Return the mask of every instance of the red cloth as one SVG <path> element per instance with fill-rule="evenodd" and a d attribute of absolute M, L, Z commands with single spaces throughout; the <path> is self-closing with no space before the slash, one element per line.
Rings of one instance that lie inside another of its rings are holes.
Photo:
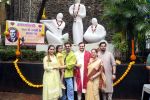
<path fill-rule="evenodd" d="M 84 90 L 85 89 L 87 88 L 87 84 L 88 78 L 87 76 L 88 72 L 87 65 L 88 67 L 89 60 L 91 56 L 90 52 L 86 51 L 85 50 L 84 57 L 84 71 L 83 75 L 84 73 L 83 78 L 83 87 L 82 85 L 80 72 L 80 68 L 75 67 L 77 68 L 74 70 L 74 74 L 76 78 L 77 88 L 77 92 L 83 93 L 82 92 L 82 86 Z"/>
<path fill-rule="evenodd" d="M 82 85 L 80 72 L 80 68 L 75 67 L 77 68 L 74 70 L 75 78 L 77 80 L 75 80 L 77 84 L 77 92 L 82 93 Z"/>

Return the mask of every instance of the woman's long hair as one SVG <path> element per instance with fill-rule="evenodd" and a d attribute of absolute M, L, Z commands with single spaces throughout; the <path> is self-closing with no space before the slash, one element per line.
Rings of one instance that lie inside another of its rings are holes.
<path fill-rule="evenodd" d="M 48 48 L 47 53 L 48 53 L 47 57 L 48 55 L 48 60 L 46 61 L 51 62 L 49 51 L 49 50 L 52 46 L 55 50 L 55 46 L 53 45 L 49 45 Z"/>
<path fill-rule="evenodd" d="M 56 48 L 56 55 L 58 52 L 59 47 L 64 47 L 61 45 L 57 45 Z"/>

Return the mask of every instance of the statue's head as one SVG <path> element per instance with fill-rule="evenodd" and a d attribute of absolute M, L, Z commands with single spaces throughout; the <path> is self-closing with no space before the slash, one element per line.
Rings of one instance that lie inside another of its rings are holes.
<path fill-rule="evenodd" d="M 98 23 L 96 18 L 92 18 L 92 23 L 93 25 L 97 25 Z"/>
<path fill-rule="evenodd" d="M 56 18 L 58 21 L 62 21 L 63 18 L 63 14 L 62 13 L 58 13 Z"/>
<path fill-rule="evenodd" d="M 75 3 L 80 3 L 81 0 L 75 0 Z"/>

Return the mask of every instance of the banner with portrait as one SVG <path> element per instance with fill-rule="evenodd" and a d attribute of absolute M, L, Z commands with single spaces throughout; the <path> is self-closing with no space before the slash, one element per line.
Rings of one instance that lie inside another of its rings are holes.
<path fill-rule="evenodd" d="M 18 39 L 22 40 L 20 42 L 24 44 L 22 45 L 30 45 L 43 44 L 44 42 L 45 28 L 44 24 L 38 23 L 31 23 L 27 22 L 13 21 L 7 20 L 6 23 L 6 29 L 7 33 L 5 37 L 5 45 L 17 45 L 18 41 Z"/>

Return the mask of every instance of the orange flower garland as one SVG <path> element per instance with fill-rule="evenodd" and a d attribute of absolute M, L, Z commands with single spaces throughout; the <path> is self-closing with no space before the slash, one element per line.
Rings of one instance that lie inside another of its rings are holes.
<path fill-rule="evenodd" d="M 7 36 L 9 36 L 8 27 L 8 22 L 6 20 L 5 32 L 3 33 Z"/>
<path fill-rule="evenodd" d="M 26 78 L 22 73 L 19 68 L 17 64 L 18 60 L 17 58 L 13 63 L 14 63 L 15 67 L 16 70 L 23 82 L 24 81 L 28 86 L 36 88 L 40 88 L 44 86 L 42 85 L 38 85 L 34 84 L 26 79 Z"/>
<path fill-rule="evenodd" d="M 41 85 L 34 84 L 26 79 L 26 78 L 22 73 L 19 68 L 17 64 L 18 60 L 17 58 L 13 63 L 14 63 L 15 67 L 16 70 L 23 82 L 24 81 L 28 86 L 36 88 L 40 88 L 44 86 L 40 84 Z M 134 61 L 133 61 L 129 63 L 128 67 L 124 73 L 117 81 L 113 83 L 113 86 L 115 86 L 119 84 L 127 75 L 132 67 L 135 63 Z"/>
<path fill-rule="evenodd" d="M 121 82 L 126 76 L 129 72 L 133 65 L 134 64 L 136 63 L 133 61 L 129 63 L 128 67 L 124 73 L 117 81 L 113 83 L 113 86 L 115 86 Z"/>

